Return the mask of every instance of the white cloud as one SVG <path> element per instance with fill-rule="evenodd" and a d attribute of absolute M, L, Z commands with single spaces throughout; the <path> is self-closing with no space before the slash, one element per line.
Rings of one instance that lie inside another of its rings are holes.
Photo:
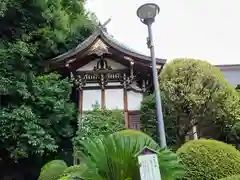
<path fill-rule="evenodd" d="M 181 57 L 197 58 L 207 60 L 214 64 L 235 64 L 240 63 L 240 13 L 239 9 L 240 5 L 240 0 L 152 0 L 151 2 L 157 3 L 161 9 L 160 15 L 157 17 L 153 27 L 155 45 L 157 57 L 170 59 Z M 139 6 L 150 1 L 142 0 L 89 0 L 87 6 L 91 11 L 95 12 L 100 21 L 103 23 L 111 16 L 112 20 L 107 26 L 108 31 L 118 40 L 145 54 L 149 53 L 146 45 L 147 29 L 139 20 L 136 15 L 136 11 Z"/>

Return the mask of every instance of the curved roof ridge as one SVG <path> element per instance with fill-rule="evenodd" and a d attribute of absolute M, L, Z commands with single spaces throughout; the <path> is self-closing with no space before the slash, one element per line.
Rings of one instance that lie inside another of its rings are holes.
<path fill-rule="evenodd" d="M 139 52 L 133 49 L 122 43 L 117 40 L 104 29 L 100 28 L 96 28 L 92 35 L 87 38 L 82 42 L 76 46 L 77 47 L 71 49 L 65 53 L 62 54 L 56 57 L 51 59 L 50 61 L 57 62 L 61 61 L 77 54 L 87 48 L 99 37 L 101 37 L 102 40 L 110 46 L 121 52 L 130 56 L 149 61 L 151 61 L 151 57 L 150 57 Z M 167 59 L 162 59 L 156 58 L 157 62 L 157 63 L 164 64 L 165 64 L 166 60 Z"/>
<path fill-rule="evenodd" d="M 76 54 L 84 49 L 85 49 L 85 47 L 91 44 L 97 37 L 100 33 L 99 30 L 95 30 L 97 31 L 93 32 L 93 34 L 87 38 L 82 42 L 75 47 L 71 49 L 65 53 L 61 54 L 56 57 L 51 59 L 51 61 L 61 61 L 61 60 L 72 56 Z"/>
<path fill-rule="evenodd" d="M 109 34 L 109 33 L 102 31 L 103 35 L 107 37 L 107 38 L 123 48 L 134 53 L 144 55 L 142 53 L 128 46 L 122 42 L 121 42 L 118 40 L 114 38 L 114 36 Z"/>
<path fill-rule="evenodd" d="M 131 48 L 123 43 L 121 43 L 121 42 L 117 40 L 112 36 L 108 33 L 103 31 L 101 31 L 101 36 L 102 34 L 103 38 L 107 39 L 107 43 L 116 48 L 117 50 L 122 51 L 127 54 L 129 54 L 129 51 L 131 56 L 138 56 L 136 57 L 140 59 L 144 59 L 150 61 L 151 61 L 151 57 L 143 54 L 144 53 L 139 52 L 132 48 Z M 166 60 L 167 59 L 164 59 L 156 58 L 158 64 L 159 63 L 165 64 Z"/>

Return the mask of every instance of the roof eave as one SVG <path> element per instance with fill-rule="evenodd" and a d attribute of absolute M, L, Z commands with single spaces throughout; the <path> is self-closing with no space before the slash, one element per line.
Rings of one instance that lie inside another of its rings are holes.
<path fill-rule="evenodd" d="M 50 59 L 51 62 L 57 62 L 62 61 L 75 55 L 89 47 L 96 39 L 100 34 L 100 32 L 99 31 L 95 31 L 95 32 L 81 43 L 76 47 L 63 54 L 60 55 L 54 58 Z"/>
<path fill-rule="evenodd" d="M 100 38 L 108 45 L 125 54 L 138 59 L 145 60 L 151 62 L 151 57 L 140 54 L 133 52 L 130 51 L 124 48 L 113 42 L 99 29 L 98 28 L 95 32 L 80 44 L 76 47 L 72 49 L 67 52 L 49 60 L 48 62 L 50 62 L 47 64 L 58 64 L 74 56 L 88 48 L 90 46 L 91 46 L 98 37 L 102 37 Z M 155 58 L 158 65 L 163 65 L 166 63 L 166 59 Z"/>

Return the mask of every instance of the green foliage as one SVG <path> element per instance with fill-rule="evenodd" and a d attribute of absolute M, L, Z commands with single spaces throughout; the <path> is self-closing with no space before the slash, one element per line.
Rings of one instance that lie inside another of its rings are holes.
<path fill-rule="evenodd" d="M 64 170 L 63 176 L 72 177 L 81 177 L 81 176 L 86 169 L 87 169 L 86 165 L 82 164 L 78 165 L 76 165 L 68 167 L 65 171 Z"/>
<path fill-rule="evenodd" d="M 114 133 L 114 134 L 97 139 L 85 141 L 83 144 L 86 151 L 85 153 L 82 153 L 80 158 L 87 167 L 86 171 L 82 175 L 83 179 L 101 180 L 124 179 L 140 179 L 139 166 L 137 160 L 136 154 L 146 146 L 157 151 L 159 158 L 159 163 L 163 180 L 173 180 L 182 176 L 183 174 L 183 168 L 180 164 L 176 154 L 166 149 L 160 149 L 149 137 L 147 138 L 140 133 L 139 137 L 135 132 L 133 136 L 123 133 Z"/>
<path fill-rule="evenodd" d="M 230 86 L 224 79 L 223 75 L 218 68 L 211 65 L 207 62 L 199 60 L 187 59 L 175 59 L 165 66 L 160 75 L 160 86 L 162 98 L 163 110 L 168 142 L 171 144 L 175 144 L 180 145 L 184 142 L 186 134 L 191 130 L 194 125 L 198 125 L 201 128 L 207 127 L 213 129 L 206 132 L 214 132 L 214 134 L 208 134 L 206 135 L 211 137 L 218 138 L 224 134 L 225 136 L 229 130 L 229 129 L 235 122 L 240 120 L 240 116 L 239 97 L 233 87 Z M 143 124 L 143 130 L 150 135 L 156 134 L 155 105 L 155 100 L 153 94 L 144 98 L 141 109 L 141 120 Z M 202 137 L 206 134 L 201 134 Z"/>
<path fill-rule="evenodd" d="M 142 124 L 142 128 L 141 130 L 146 133 L 156 141 L 160 143 L 159 138 L 156 123 L 156 111 L 155 100 L 155 96 L 154 94 L 150 94 L 150 95 L 144 97 L 142 102 L 141 103 L 140 119 Z M 167 143 L 169 147 L 173 147 L 176 143 L 177 139 L 176 140 L 177 129 L 172 127 L 176 127 L 176 122 L 169 116 L 171 115 L 169 111 L 168 105 L 164 96 L 164 92 L 161 92 L 163 108 L 164 119 L 166 136 Z"/>
<path fill-rule="evenodd" d="M 118 132 L 116 132 L 116 134 L 119 133 L 119 134 L 129 136 L 139 138 L 137 137 L 141 138 L 144 137 L 148 138 L 152 140 L 151 137 L 144 133 L 140 131 L 132 129 L 126 129 Z"/>
<path fill-rule="evenodd" d="M 76 124 L 72 122 L 76 117 L 76 110 L 69 97 L 72 88 L 68 79 L 60 78 L 57 74 L 53 73 L 46 75 L 42 74 L 49 59 L 69 50 L 89 36 L 96 23 L 91 18 L 89 13 L 84 8 L 84 1 L 80 0 L 65 1 L 63 0 L 47 1 L 37 0 L 4 0 L 0 2 L 0 105 L 0 123 L 2 127 L 0 131 L 1 152 L 1 159 L 7 159 L 10 157 L 16 160 L 31 156 L 33 157 L 57 151 L 62 141 L 70 140 L 75 132 Z"/>
<path fill-rule="evenodd" d="M 228 139 L 229 137 L 228 141 L 236 145 L 237 146 L 239 146 L 240 144 L 240 122 L 238 122 L 234 124 L 230 131 L 228 135 Z"/>
<path fill-rule="evenodd" d="M 24 105 L 7 108 L 2 108 L 0 116 L 1 127 L 0 134 L 1 146 L 7 150 L 11 156 L 11 157 L 15 159 L 27 157 L 33 153 L 38 155 L 42 155 L 46 152 L 56 152 L 59 144 L 62 138 L 70 138 L 74 135 L 74 130 L 71 124 L 75 119 L 76 113 L 74 105 L 68 102 L 69 95 L 71 87 L 67 80 L 60 81 L 59 76 L 55 74 L 51 74 L 43 76 L 39 76 L 33 79 L 32 86 L 32 90 Z"/>
<path fill-rule="evenodd" d="M 148 142 L 152 145 L 149 145 L 153 148 L 154 146 L 154 149 L 158 149 L 159 147 L 159 145 L 149 136 L 141 131 L 130 129 L 126 129 L 128 130 L 123 130 L 115 133 L 113 133 L 117 135 L 118 134 L 131 137 L 137 139 L 139 139 L 141 141 L 150 141 Z"/>
<path fill-rule="evenodd" d="M 219 141 L 211 140 L 201 139 L 187 142 L 179 149 L 178 149 L 177 153 L 181 159 L 183 164 L 187 166 L 187 170 L 186 174 L 184 178 L 186 180 L 215 180 L 229 176 L 239 174 L 240 170 L 240 152 L 232 146 Z"/>
<path fill-rule="evenodd" d="M 67 167 L 67 165 L 64 161 L 60 160 L 54 160 L 52 161 L 51 161 L 46 164 L 42 167 L 40 175 L 38 180 L 58 180 L 62 175 L 64 171 Z"/>
<path fill-rule="evenodd" d="M 141 123 L 143 126 L 142 125 L 142 130 L 148 134 L 150 136 L 156 140 L 157 140 L 157 136 L 156 121 L 156 111 L 155 100 L 155 96 L 151 94 L 152 95 L 146 96 L 144 97 L 141 103 L 141 107 L 140 116 Z"/>
<path fill-rule="evenodd" d="M 235 88 L 239 93 L 240 87 L 240 85 L 237 85 L 237 87 Z"/>
<path fill-rule="evenodd" d="M 224 178 L 218 179 L 221 180 L 240 180 L 240 175 L 234 175 L 232 176 L 231 176 Z"/>
<path fill-rule="evenodd" d="M 112 110 L 102 109 L 98 107 L 100 106 L 94 106 L 94 110 L 87 112 L 83 116 L 79 118 L 78 125 L 78 130 L 74 139 L 74 144 L 77 149 L 81 149 L 81 141 L 82 141 L 88 138 L 92 138 L 93 139 L 100 136 L 104 135 L 108 135 L 118 131 L 124 129 L 124 116 L 122 111 L 118 110 Z"/>
<path fill-rule="evenodd" d="M 57 180 L 70 180 L 70 177 L 68 176 L 62 176 L 62 177 Z"/>

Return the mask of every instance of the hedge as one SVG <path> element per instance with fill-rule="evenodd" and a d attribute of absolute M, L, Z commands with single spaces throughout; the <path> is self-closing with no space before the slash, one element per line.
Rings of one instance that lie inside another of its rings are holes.
<path fill-rule="evenodd" d="M 65 169 L 67 169 L 67 165 L 64 161 L 60 160 L 54 160 L 52 161 L 51 161 L 44 165 L 41 170 L 40 175 L 38 180 L 58 180 L 62 175 Z"/>
<path fill-rule="evenodd" d="M 221 180 L 240 180 L 240 175 L 233 175 L 235 176 L 231 176 L 224 178 L 218 179 Z"/>
<path fill-rule="evenodd" d="M 86 165 L 82 164 L 78 165 L 75 165 L 71 166 L 64 170 L 66 171 L 63 172 L 63 176 L 79 177 L 81 177 L 82 173 L 87 169 Z"/>
<path fill-rule="evenodd" d="M 62 176 L 62 177 L 57 180 L 71 180 L 71 177 L 69 176 Z"/>
<path fill-rule="evenodd" d="M 222 142 L 213 140 L 199 139 L 201 140 L 195 140 L 187 142 L 182 147 L 177 150 L 177 153 L 181 159 L 182 163 L 187 167 L 187 172 L 186 172 L 184 180 L 218 180 L 218 179 L 238 174 L 240 173 L 240 152 L 236 148 L 231 145 L 226 144 Z"/>
<path fill-rule="evenodd" d="M 127 130 L 122 130 L 118 132 L 115 133 L 121 133 L 119 134 L 130 136 L 141 137 L 145 137 L 149 139 L 153 140 L 151 137 L 144 133 L 144 132 L 132 129 L 125 129 Z"/>
<path fill-rule="evenodd" d="M 126 129 L 128 130 L 123 130 L 115 133 L 112 135 L 119 133 L 122 135 L 126 136 L 130 136 L 133 139 L 134 138 L 138 139 L 138 142 L 148 142 L 149 146 L 150 144 L 153 149 L 156 149 L 161 148 L 159 146 L 154 139 L 153 139 L 148 135 L 141 131 L 136 130 L 132 129 Z"/>

